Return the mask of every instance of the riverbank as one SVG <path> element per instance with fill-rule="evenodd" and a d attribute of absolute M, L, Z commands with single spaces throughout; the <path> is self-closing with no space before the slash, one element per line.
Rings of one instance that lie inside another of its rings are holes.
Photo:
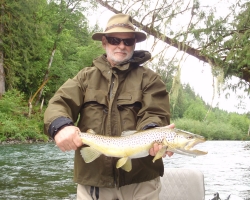
<path fill-rule="evenodd" d="M 35 139 L 21 140 L 12 139 L 8 139 L 5 141 L 0 142 L 0 145 L 16 144 L 31 144 L 36 143 L 34 144 L 39 143 L 51 143 L 55 142 L 51 139 L 50 139 L 47 141 Z"/>

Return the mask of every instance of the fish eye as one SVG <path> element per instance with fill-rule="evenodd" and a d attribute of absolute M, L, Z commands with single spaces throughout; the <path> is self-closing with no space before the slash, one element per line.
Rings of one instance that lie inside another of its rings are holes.
<path fill-rule="evenodd" d="M 188 139 L 193 139 L 195 137 L 191 136 L 188 136 Z"/>

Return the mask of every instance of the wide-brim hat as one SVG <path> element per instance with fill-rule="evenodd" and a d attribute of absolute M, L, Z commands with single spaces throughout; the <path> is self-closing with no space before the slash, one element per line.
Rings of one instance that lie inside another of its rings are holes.
<path fill-rule="evenodd" d="M 137 43 L 138 42 L 141 42 L 145 40 L 146 38 L 146 34 L 142 32 L 136 31 L 135 30 L 134 26 L 132 23 L 132 19 L 130 15 L 120 13 L 115 15 L 110 18 L 104 31 L 105 32 L 99 32 L 95 33 L 92 35 L 92 39 L 95 40 L 101 41 L 103 36 L 106 34 L 113 33 L 134 33 L 136 38 Z"/>

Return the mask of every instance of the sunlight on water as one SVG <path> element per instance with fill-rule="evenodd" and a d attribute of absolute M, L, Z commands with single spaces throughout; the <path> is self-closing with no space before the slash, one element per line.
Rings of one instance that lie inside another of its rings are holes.
<path fill-rule="evenodd" d="M 7 145 L 0 145 L 0 200 L 7 200 L 13 199 L 36 200 L 70 200 L 75 198 L 76 189 L 76 185 L 73 181 L 73 162 L 74 152 L 62 153 L 53 143 L 48 144 L 29 144 Z M 206 200 L 212 199 L 214 193 L 218 191 L 222 200 L 226 199 L 230 194 L 241 197 L 242 199 L 250 198 L 250 142 L 230 141 L 209 141 L 199 145 L 196 148 L 209 151 L 207 155 L 194 158 L 175 154 L 170 158 L 165 158 L 164 163 L 166 168 L 170 168 L 174 167 L 181 168 L 195 168 L 199 170 L 203 173 L 205 178 Z"/>

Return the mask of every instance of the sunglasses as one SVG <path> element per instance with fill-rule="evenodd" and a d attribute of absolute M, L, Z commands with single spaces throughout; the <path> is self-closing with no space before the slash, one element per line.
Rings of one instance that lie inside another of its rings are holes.
<path fill-rule="evenodd" d="M 122 40 L 124 44 L 126 46 L 133 46 L 135 43 L 135 38 L 128 38 L 124 39 L 113 37 L 109 37 L 105 36 L 109 44 L 114 45 L 119 45 L 121 42 Z"/>

